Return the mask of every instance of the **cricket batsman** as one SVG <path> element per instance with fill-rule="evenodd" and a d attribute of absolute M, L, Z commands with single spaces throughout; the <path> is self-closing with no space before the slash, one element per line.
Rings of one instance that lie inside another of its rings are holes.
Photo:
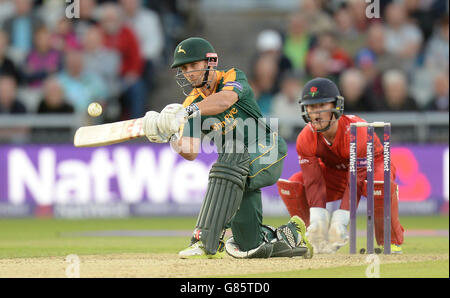
<path fill-rule="evenodd" d="M 330 80 L 323 78 L 316 78 L 311 80 L 305 85 L 300 99 L 301 115 L 307 124 L 298 135 L 296 145 L 301 171 L 292 175 L 288 180 L 280 179 L 277 183 L 279 193 L 291 216 L 296 215 L 302 218 L 307 226 L 307 237 L 313 247 L 315 253 L 333 253 L 348 242 L 348 233 L 347 228 L 350 220 L 349 203 L 349 179 L 348 168 L 349 164 L 350 122 L 367 122 L 355 115 L 343 115 L 344 107 L 344 100 L 335 84 Z M 402 253 L 403 234 L 404 230 L 399 221 L 398 210 L 398 187 L 395 181 L 395 165 L 391 163 L 391 253 Z M 374 184 L 374 208 L 375 236 L 378 245 L 384 245 L 383 228 L 383 208 L 384 189 L 383 184 Z M 375 134 L 374 147 L 375 180 L 383 181 L 383 146 Z M 366 156 L 366 147 L 367 132 L 365 128 L 357 127 L 357 151 L 358 163 L 362 163 Z M 359 166 L 357 176 L 357 203 L 362 195 L 367 196 L 366 181 L 366 168 Z M 329 213 L 326 208 L 326 203 L 342 199 L 339 209 L 333 212 L 330 219 Z"/>
<path fill-rule="evenodd" d="M 244 72 L 234 68 L 223 71 L 217 70 L 218 56 L 212 45 L 204 38 L 192 37 L 180 42 L 175 49 L 172 68 L 177 70 L 176 80 L 186 97 L 183 104 L 174 103 L 167 105 L 160 113 L 149 111 L 144 118 L 144 131 L 151 142 L 170 142 L 173 149 L 184 158 L 192 161 L 197 157 L 204 143 L 214 143 L 219 157 L 210 170 L 207 190 L 189 246 L 178 253 L 180 258 L 223 258 L 225 251 L 234 258 L 257 258 L 302 256 L 306 258 L 312 257 L 313 251 L 306 237 L 306 226 L 298 216 L 293 216 L 288 223 L 277 228 L 263 225 L 261 194 L 261 188 L 275 184 L 281 175 L 283 164 L 287 151 L 286 143 L 274 129 L 261 120 L 262 116 Z M 227 228 L 231 228 L 233 236 L 224 243 L 223 237 Z M 181 137 L 174 139 L 169 137 L 181 131 Z"/>

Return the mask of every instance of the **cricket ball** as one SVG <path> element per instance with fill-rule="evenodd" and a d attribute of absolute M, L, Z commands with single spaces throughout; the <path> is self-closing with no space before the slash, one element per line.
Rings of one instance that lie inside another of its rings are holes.
<path fill-rule="evenodd" d="M 99 103 L 95 102 L 92 102 L 88 107 L 88 114 L 92 117 L 97 117 L 101 115 L 102 111 L 102 107 Z"/>

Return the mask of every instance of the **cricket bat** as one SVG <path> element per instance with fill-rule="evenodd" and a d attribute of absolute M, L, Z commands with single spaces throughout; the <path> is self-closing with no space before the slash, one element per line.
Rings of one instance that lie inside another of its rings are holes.
<path fill-rule="evenodd" d="M 144 117 L 98 125 L 86 126 L 78 128 L 74 136 L 74 147 L 93 147 L 109 145 L 123 142 L 145 136 L 145 133 L 143 127 L 143 121 Z M 176 117 L 180 123 L 180 131 L 170 137 L 170 141 L 177 140 L 180 136 L 186 121 L 194 116 L 185 117 L 183 113 L 182 113 Z"/>
<path fill-rule="evenodd" d="M 77 130 L 74 137 L 74 147 L 92 147 L 109 145 L 127 141 L 144 136 L 145 136 L 143 128 L 143 118 L 137 118 L 128 120 L 104 124 L 80 127 Z"/>

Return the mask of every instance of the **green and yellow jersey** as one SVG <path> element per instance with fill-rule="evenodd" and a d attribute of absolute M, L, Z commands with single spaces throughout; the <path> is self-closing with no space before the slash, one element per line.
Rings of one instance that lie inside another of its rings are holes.
<path fill-rule="evenodd" d="M 237 92 L 239 99 L 230 108 L 219 114 L 211 116 L 201 116 L 200 127 L 195 127 L 193 123 L 195 119 L 190 119 L 183 132 L 183 136 L 196 137 L 200 137 L 201 135 L 218 136 L 222 136 L 222 145 L 230 134 L 232 134 L 231 138 L 235 139 L 239 136 L 243 141 L 245 146 L 260 141 L 265 144 L 271 143 L 270 134 L 270 127 L 264 123 L 261 122 L 262 114 L 258 105 L 254 98 L 254 94 L 244 73 L 236 68 L 232 68 L 226 71 L 216 71 L 216 81 L 217 79 L 216 89 L 212 92 L 215 93 L 226 90 Z M 194 89 L 184 101 L 183 106 L 186 107 L 193 103 L 201 102 L 206 96 L 198 89 Z M 263 140 L 258 140 L 263 136 L 269 139 Z M 200 128 L 201 134 L 197 131 Z"/>
<path fill-rule="evenodd" d="M 207 135 L 220 152 L 220 147 L 231 140 L 235 141 L 239 137 L 239 141 L 243 140 L 244 146 L 247 146 L 250 157 L 250 166 L 247 189 L 257 189 L 274 184 L 281 175 L 283 160 L 287 153 L 287 146 L 285 142 L 278 134 L 276 130 L 272 131 L 270 126 L 261 120 L 262 114 L 258 105 L 254 98 L 254 94 L 244 73 L 238 69 L 232 68 L 226 71 L 216 71 L 216 77 L 217 81 L 216 88 L 213 93 L 217 93 L 223 90 L 233 91 L 237 93 L 239 98 L 234 104 L 225 111 L 219 114 L 211 116 L 201 116 L 199 124 L 198 117 L 190 119 L 183 129 L 183 136 L 198 138 Z M 193 103 L 201 102 L 206 96 L 201 91 L 194 89 L 184 102 L 182 106 L 186 107 Z M 220 138 L 221 142 L 217 142 L 217 138 Z"/>

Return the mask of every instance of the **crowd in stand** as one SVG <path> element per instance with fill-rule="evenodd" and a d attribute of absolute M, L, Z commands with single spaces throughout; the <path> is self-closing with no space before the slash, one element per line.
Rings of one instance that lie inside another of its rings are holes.
<path fill-rule="evenodd" d="M 97 101 L 103 105 L 110 121 L 115 120 L 141 117 L 149 108 L 151 96 L 154 86 L 156 69 L 165 62 L 168 53 L 172 53 L 174 44 L 178 41 L 178 35 L 185 20 L 183 14 L 179 12 L 175 0 L 166 1 L 158 0 L 78 0 L 70 2 L 61 0 L 0 0 L 0 113 L 62 113 L 85 112 L 90 102 Z"/>
<path fill-rule="evenodd" d="M 257 100 L 265 116 L 288 117 L 298 118 L 299 112 L 298 100 L 304 83 L 314 77 L 326 77 L 337 83 L 345 99 L 345 112 L 406 111 L 449 111 L 449 24 L 447 0 L 380 0 L 380 17 L 367 18 L 367 3 L 363 0 L 301 0 L 299 9 L 288 16 L 280 28 L 268 28 L 258 35 L 256 46 L 257 52 L 252 59 L 248 75 Z M 105 122 L 140 117 L 151 108 L 151 98 L 159 68 L 167 70 L 176 43 L 182 39 L 180 35 L 190 15 L 179 11 L 180 3 L 186 6 L 197 0 L 79 0 L 80 15 L 74 18 L 67 18 L 67 2 L 60 0 L 0 0 L 0 114 L 31 113 L 85 113 L 89 102 L 98 101 L 105 107 Z"/>
<path fill-rule="evenodd" d="M 381 1 L 380 18 L 368 18 L 366 14 L 367 2 L 362 0 L 323 1 L 315 0 L 302 0 L 300 9 L 289 17 L 284 31 L 271 28 L 262 31 L 258 36 L 256 47 L 258 51 L 251 65 L 251 83 L 263 113 L 267 116 L 294 117 L 299 115 L 298 102 L 303 83 L 314 77 L 326 77 L 337 83 L 345 99 L 345 113 L 396 111 L 400 112 L 433 110 L 449 111 L 449 32 L 448 1 L 428 0 Z"/>

